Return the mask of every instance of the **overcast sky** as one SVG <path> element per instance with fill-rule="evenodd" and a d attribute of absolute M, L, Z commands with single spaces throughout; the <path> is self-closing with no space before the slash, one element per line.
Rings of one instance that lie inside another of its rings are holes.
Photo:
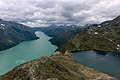
<path fill-rule="evenodd" d="M 10 20 L 18 22 L 23 23 L 26 25 L 33 26 L 40 26 L 52 24 L 63 24 L 67 23 L 74 24 L 80 24 L 95 23 L 99 23 L 103 21 L 112 19 L 119 15 L 120 15 L 120 0 L 0 0 L 0 18 L 4 19 L 5 20 Z"/>

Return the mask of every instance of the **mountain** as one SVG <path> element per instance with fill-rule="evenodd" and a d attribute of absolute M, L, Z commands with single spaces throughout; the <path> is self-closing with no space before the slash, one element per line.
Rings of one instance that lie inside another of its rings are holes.
<path fill-rule="evenodd" d="M 97 79 L 102 80 L 116 80 L 116 79 L 106 74 L 104 74 L 100 72 L 94 70 L 90 68 L 88 68 L 84 66 L 73 61 L 70 57 L 66 56 L 60 55 L 62 53 L 56 52 L 58 53 L 54 53 L 54 55 L 50 57 L 44 57 L 37 59 L 34 60 L 26 63 L 17 67 L 13 70 L 2 76 L 0 76 L 0 80 L 99 80 Z"/>
<path fill-rule="evenodd" d="M 3 50 L 10 48 L 18 44 L 23 41 L 30 40 L 38 39 L 38 37 L 36 37 L 35 33 L 32 31 L 30 27 L 22 25 L 22 24 L 17 23 L 9 21 L 5 21 L 1 19 L 0 20 L 0 51 Z"/>
<path fill-rule="evenodd" d="M 63 52 L 67 51 L 71 52 L 71 51 L 75 52 L 73 51 L 88 50 L 92 50 L 107 51 L 120 52 L 120 16 L 118 16 L 118 17 L 110 21 L 106 21 L 100 24 L 94 24 L 91 26 L 86 28 L 80 32 L 65 44 L 57 50 L 59 50 Z"/>
<path fill-rule="evenodd" d="M 36 31 L 42 31 L 46 34 L 51 37 L 53 37 L 53 38 L 49 40 L 52 44 L 58 46 L 59 47 L 63 45 L 65 43 L 80 31 L 84 28 L 83 27 L 81 28 L 80 26 L 74 25 L 63 25 L 59 26 L 55 25 L 50 25 L 52 26 L 44 27 L 38 27 L 33 29 Z"/>
<path fill-rule="evenodd" d="M 15 68 L 11 71 L 7 73 L 4 75 L 0 76 L 0 80 L 118 80 L 106 74 L 102 73 L 90 68 L 84 66 L 74 61 L 71 57 L 71 56 L 66 54 L 66 53 L 70 54 L 71 51 L 84 50 L 93 50 L 112 51 L 119 51 L 120 43 L 119 36 L 120 30 L 120 26 L 115 23 L 113 19 L 113 21 L 111 20 L 112 21 L 107 21 L 103 23 L 99 24 L 95 24 L 89 27 L 87 27 L 84 29 L 79 27 L 69 26 L 59 27 L 61 26 L 52 25 L 51 27 L 43 28 L 35 28 L 32 30 L 37 31 L 39 30 L 42 31 L 46 34 L 52 37 L 55 37 L 52 39 L 57 41 L 53 41 L 53 43 L 58 45 L 59 47 L 56 52 L 53 53 L 52 56 L 48 57 L 44 57 L 37 59 L 31 61 L 23 64 Z M 112 24 L 112 22 L 114 23 L 116 24 Z M 2 29 L 4 30 L 3 27 Z"/>
<path fill-rule="evenodd" d="M 108 21 L 103 22 L 102 24 L 105 25 L 116 26 L 120 26 L 120 16 L 116 17 L 115 19 Z"/>

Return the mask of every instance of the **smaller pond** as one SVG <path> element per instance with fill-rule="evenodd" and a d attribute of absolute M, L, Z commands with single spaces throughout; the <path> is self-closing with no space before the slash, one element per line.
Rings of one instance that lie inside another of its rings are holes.
<path fill-rule="evenodd" d="M 81 64 L 82 64 L 86 66 L 90 67 L 102 72 L 106 73 L 119 79 L 120 80 L 120 53 L 110 52 L 95 51 L 91 51 L 93 50 L 89 51 L 85 51 L 77 52 L 72 55 L 73 59 Z"/>

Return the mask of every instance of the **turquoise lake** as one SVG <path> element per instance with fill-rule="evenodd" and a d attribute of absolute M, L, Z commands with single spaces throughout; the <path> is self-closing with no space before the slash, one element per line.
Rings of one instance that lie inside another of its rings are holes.
<path fill-rule="evenodd" d="M 77 52 L 72 55 L 73 59 L 81 64 L 82 64 L 89 67 L 93 68 L 101 72 L 107 73 L 108 74 L 119 79 L 120 80 L 120 53 L 110 52 L 95 51 L 79 51 L 81 52 Z"/>
<path fill-rule="evenodd" d="M 49 38 L 50 39 L 52 38 L 46 35 L 42 32 L 39 31 L 39 33 L 37 30 L 36 34 L 40 39 L 28 41 L 25 41 L 16 46 L 6 50 L 0 52 L 0 75 L 2 75 L 6 73 L 14 68 L 19 65 L 28 61 L 30 61 L 37 58 L 44 56 L 50 56 L 57 48 L 58 47 L 53 45 L 49 42 Z"/>

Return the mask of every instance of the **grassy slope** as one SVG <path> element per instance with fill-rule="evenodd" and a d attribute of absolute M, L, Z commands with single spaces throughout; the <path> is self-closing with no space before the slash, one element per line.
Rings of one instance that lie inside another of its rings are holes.
<path fill-rule="evenodd" d="M 120 51 L 120 47 L 116 45 L 120 45 L 120 26 L 111 26 L 101 25 L 101 27 L 98 27 L 98 25 L 94 25 L 92 26 L 88 28 L 87 28 L 78 34 L 72 39 L 70 40 L 60 48 L 57 50 L 63 51 L 61 52 L 65 52 L 66 50 L 70 51 L 81 50 L 93 50 L 108 51 L 113 51 L 117 52 Z M 95 34 L 96 33 L 98 34 Z"/>

